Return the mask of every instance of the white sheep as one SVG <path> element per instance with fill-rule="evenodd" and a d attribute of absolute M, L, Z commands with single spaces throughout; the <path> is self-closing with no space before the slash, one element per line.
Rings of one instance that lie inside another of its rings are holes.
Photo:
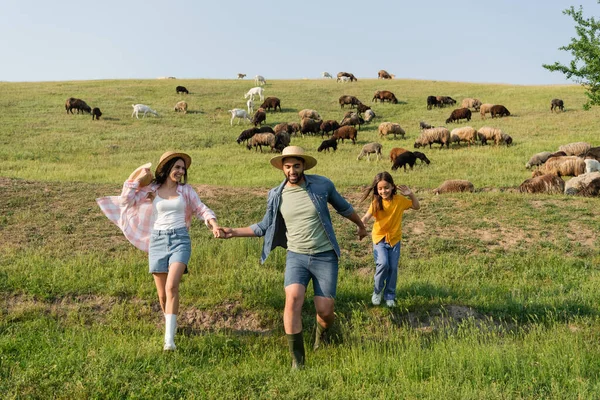
<path fill-rule="evenodd" d="M 576 142 L 560 146 L 558 150 L 565 152 L 567 156 L 581 156 L 585 154 L 591 147 L 590 143 L 584 142 Z"/>
<path fill-rule="evenodd" d="M 375 119 L 375 114 L 371 109 L 367 109 L 364 114 L 364 118 L 365 122 L 369 122 L 373 120 L 374 117 Z"/>
<path fill-rule="evenodd" d="M 346 76 L 339 76 L 338 75 L 336 83 L 337 82 L 347 83 L 351 81 L 351 78 Z"/>
<path fill-rule="evenodd" d="M 370 161 L 370 154 L 376 154 L 377 158 L 377 160 L 380 160 L 382 153 L 382 145 L 379 143 L 373 142 L 367 144 L 363 146 L 361 153 L 358 155 L 357 160 L 359 160 L 365 156 L 366 155 L 367 156 L 367 160 Z"/>
<path fill-rule="evenodd" d="M 586 170 L 586 174 L 592 172 L 596 171 L 600 171 L 600 162 L 594 159 L 585 159 L 584 162 L 585 162 Z"/>
<path fill-rule="evenodd" d="M 175 105 L 174 110 L 176 112 L 182 112 L 185 114 L 187 114 L 188 104 L 184 101 L 180 101 Z"/>
<path fill-rule="evenodd" d="M 150 113 L 158 117 L 159 116 L 157 112 L 149 107 L 149 106 L 141 104 L 134 104 L 136 105 L 132 105 L 133 109 L 132 117 L 135 115 L 137 119 L 139 119 L 138 114 L 139 112 L 143 112 L 143 119 L 147 115 L 145 114 Z"/>
<path fill-rule="evenodd" d="M 258 85 L 265 85 L 266 83 L 266 81 L 264 77 L 259 75 L 256 75 L 254 78 L 255 84 Z"/>
<path fill-rule="evenodd" d="M 450 133 L 451 137 L 450 138 L 451 143 L 458 143 L 460 146 L 460 142 L 463 141 L 467 142 L 469 146 L 475 143 L 477 139 L 477 131 L 473 128 L 469 126 L 458 128 L 453 129 Z"/>
<path fill-rule="evenodd" d="M 251 89 L 244 95 L 244 99 L 247 99 L 249 96 L 252 101 L 254 95 L 258 95 L 261 101 L 264 101 L 264 94 L 263 96 L 264 89 L 260 87 L 255 87 Z"/>
<path fill-rule="evenodd" d="M 332 79 L 332 76 L 327 72 L 322 72 L 322 76 L 323 78 L 327 78 Z"/>
<path fill-rule="evenodd" d="M 252 99 L 249 99 L 247 102 L 248 114 L 252 114 L 254 112 L 253 105 L 254 104 Z"/>
<path fill-rule="evenodd" d="M 233 125 L 233 119 L 238 118 L 238 123 L 239 125 L 239 120 L 244 119 L 248 120 L 248 122 L 251 122 L 251 120 L 248 115 L 248 114 L 245 110 L 235 108 L 237 109 L 228 110 L 228 112 L 232 114 L 231 115 L 230 125 Z"/>

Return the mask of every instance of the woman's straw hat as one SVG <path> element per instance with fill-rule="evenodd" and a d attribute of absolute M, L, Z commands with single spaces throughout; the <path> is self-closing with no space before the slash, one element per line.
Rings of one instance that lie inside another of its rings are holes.
<path fill-rule="evenodd" d="M 139 167 L 131 173 L 131 174 L 128 180 L 136 181 L 138 178 L 142 173 L 144 169 L 149 169 L 152 165 L 151 161 Z M 153 178 L 152 174 L 151 172 L 144 176 L 140 182 L 140 187 L 143 187 L 148 185 L 152 182 Z"/>
<path fill-rule="evenodd" d="M 317 164 L 317 160 L 313 157 L 306 154 L 303 148 L 296 146 L 289 146 L 284 148 L 281 155 L 271 158 L 270 162 L 275 168 L 282 169 L 283 167 L 283 159 L 285 158 L 292 157 L 299 158 L 304 160 L 304 170 L 308 170 L 312 168 Z"/>
<path fill-rule="evenodd" d="M 160 158 L 159 162 L 154 173 L 158 176 L 165 164 L 170 160 L 178 157 L 184 160 L 186 171 L 190 166 L 192 161 L 190 156 L 188 154 L 177 152 L 172 151 L 168 151 L 163 154 Z"/>

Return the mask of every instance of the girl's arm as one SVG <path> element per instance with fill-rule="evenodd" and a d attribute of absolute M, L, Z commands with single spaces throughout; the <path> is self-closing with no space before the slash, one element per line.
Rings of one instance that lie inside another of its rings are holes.
<path fill-rule="evenodd" d="M 417 210 L 421 209 L 420 208 L 420 204 L 418 200 L 412 191 L 405 185 L 399 185 L 397 187 L 401 194 L 405 196 L 410 198 L 412 202 L 412 209 Z"/>
<path fill-rule="evenodd" d="M 361 219 L 364 225 L 365 223 L 365 226 L 367 222 L 372 218 L 372 214 L 370 212 L 366 212 L 362 218 Z"/>

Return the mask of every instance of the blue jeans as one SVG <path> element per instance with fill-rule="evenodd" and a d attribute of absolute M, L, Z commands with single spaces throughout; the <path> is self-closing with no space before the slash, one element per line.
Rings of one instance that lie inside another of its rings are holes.
<path fill-rule="evenodd" d="M 301 284 L 306 288 L 312 278 L 314 293 L 315 296 L 331 298 L 335 299 L 336 295 L 338 272 L 338 257 L 334 250 L 308 255 L 293 252 L 288 249 L 286 259 L 286 266 L 284 278 L 284 286 L 286 287 L 292 284 Z"/>
<path fill-rule="evenodd" d="M 184 273 L 188 273 L 188 266 L 191 255 L 191 242 L 187 228 L 185 226 L 177 229 L 159 230 L 153 230 L 151 234 L 149 250 L 149 273 L 168 273 L 170 264 L 177 262 L 187 265 Z"/>
<path fill-rule="evenodd" d="M 394 246 L 392 246 L 386 242 L 384 237 L 379 243 L 373 245 L 373 251 L 376 267 L 374 278 L 374 292 L 378 294 L 384 291 L 384 300 L 394 300 L 396 296 L 396 291 L 398 272 L 398 266 L 400 255 L 400 251 L 401 243 L 399 242 Z"/>

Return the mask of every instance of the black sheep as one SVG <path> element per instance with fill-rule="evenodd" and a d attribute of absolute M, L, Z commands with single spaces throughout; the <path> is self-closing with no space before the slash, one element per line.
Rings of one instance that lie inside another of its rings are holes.
<path fill-rule="evenodd" d="M 416 157 L 415 153 L 414 153 L 410 151 L 406 151 L 395 158 L 392 168 L 394 171 L 403 166 L 406 173 L 406 166 L 407 164 L 411 167 L 409 168 L 412 169 L 416 162 L 417 157 Z"/>
<path fill-rule="evenodd" d="M 332 148 L 334 152 L 337 150 L 337 139 L 333 137 L 332 138 L 325 140 L 324 139 L 318 149 L 318 153 L 319 152 L 326 150 L 328 153 L 330 148 Z"/>
<path fill-rule="evenodd" d="M 177 94 L 182 93 L 189 94 L 189 91 L 183 86 L 177 86 L 176 88 L 176 92 Z"/>
<path fill-rule="evenodd" d="M 100 116 L 102 116 L 102 113 L 99 108 L 95 107 L 92 111 L 92 120 L 97 119 L 95 120 L 99 120 Z"/>

